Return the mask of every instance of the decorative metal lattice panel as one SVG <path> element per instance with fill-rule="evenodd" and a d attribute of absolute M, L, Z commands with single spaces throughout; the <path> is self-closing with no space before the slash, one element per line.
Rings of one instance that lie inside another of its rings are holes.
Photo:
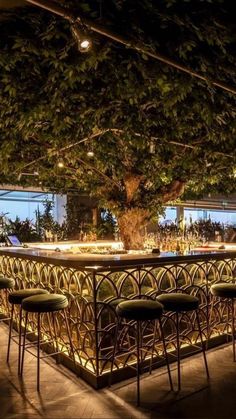
<path fill-rule="evenodd" d="M 204 339 L 215 337 L 227 333 L 227 320 L 230 315 L 225 306 L 219 301 L 215 300 L 210 323 L 209 318 L 211 300 L 210 287 L 213 283 L 233 280 L 236 272 L 236 256 L 218 259 L 212 256 L 207 260 L 189 260 L 185 258 L 184 262 L 168 262 L 163 265 L 159 261 L 157 265 L 150 266 L 103 269 L 83 269 L 73 268 L 7 255 L 0 255 L 0 273 L 6 276 L 15 278 L 17 288 L 41 287 L 53 292 L 65 294 L 69 300 L 68 315 L 77 364 L 85 369 L 91 374 L 98 377 L 110 371 L 117 320 L 115 308 L 120 299 L 133 298 L 146 298 L 155 299 L 158 294 L 180 291 L 199 297 L 200 305 L 200 318 Z M 114 364 L 117 370 L 135 362 L 135 358 L 131 350 L 135 344 L 135 331 L 127 322 L 119 336 L 119 347 L 124 347 L 124 352 Z M 190 312 L 182 315 L 181 329 L 182 343 L 185 347 L 199 340 L 196 325 L 195 313 Z M 169 351 L 174 350 L 175 321 L 173 313 L 168 313 L 163 317 L 164 329 Z M 63 317 L 59 315 L 57 319 L 57 333 L 61 350 L 71 357 L 66 329 Z M 143 325 L 143 345 L 147 350 L 143 357 L 149 358 L 154 326 L 151 322 Z M 46 337 L 48 334 L 48 325 L 46 317 L 42 324 Z M 2 313 L 6 312 L 7 306 L 3 293 L 2 298 L 3 302 L 1 309 Z M 29 326 L 34 330 L 37 322 L 33 315 Z M 155 347 L 156 354 L 160 354 L 161 350 L 157 343 Z"/>

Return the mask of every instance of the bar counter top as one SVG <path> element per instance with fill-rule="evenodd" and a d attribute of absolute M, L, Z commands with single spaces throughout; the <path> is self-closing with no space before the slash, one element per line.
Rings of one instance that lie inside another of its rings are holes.
<path fill-rule="evenodd" d="M 90 270 L 99 270 L 105 268 L 131 266 L 142 266 L 150 264 L 158 265 L 169 262 L 171 263 L 188 261 L 193 260 L 207 260 L 211 258 L 218 259 L 236 256 L 236 247 L 228 248 L 219 249 L 221 244 L 217 244 L 217 246 L 197 248 L 188 252 L 170 252 L 152 253 L 152 251 L 145 251 L 141 252 L 135 251 L 125 254 L 103 254 L 81 253 L 73 253 L 68 250 L 60 251 L 60 244 L 56 243 L 45 248 L 31 247 L 24 248 L 22 247 L 0 247 L 0 255 L 8 255 L 11 257 L 34 260 L 51 264 L 77 268 L 81 267 Z"/>

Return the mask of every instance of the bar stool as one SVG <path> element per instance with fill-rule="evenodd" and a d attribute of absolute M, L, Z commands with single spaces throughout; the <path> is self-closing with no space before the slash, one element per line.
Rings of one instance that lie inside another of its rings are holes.
<path fill-rule="evenodd" d="M 212 314 L 214 303 L 215 298 L 219 298 L 225 300 L 225 302 L 227 309 L 227 310 L 229 314 L 230 306 L 232 311 L 231 328 L 232 343 L 233 353 L 233 359 L 234 363 L 236 361 L 235 340 L 235 316 L 234 303 L 236 296 L 236 284 L 230 283 L 219 283 L 211 286 L 210 290 L 212 295 L 212 300 L 210 314 L 210 324 L 211 322 Z M 227 325 L 228 330 L 228 326 L 229 316 L 228 314 Z"/>
<path fill-rule="evenodd" d="M 46 357 L 44 356 L 40 356 L 40 343 L 49 343 L 46 341 L 40 342 L 41 330 L 41 314 L 46 313 L 48 316 L 51 312 L 52 317 L 54 333 L 55 342 L 56 346 L 56 351 L 45 356 L 50 356 L 60 353 L 57 338 L 56 333 L 54 313 L 59 311 L 63 311 L 68 336 L 72 355 L 75 364 L 75 358 L 72 340 L 67 316 L 66 309 L 68 305 L 68 301 L 67 297 L 61 294 L 48 294 L 46 295 L 38 295 L 26 298 L 22 302 L 22 309 L 26 312 L 25 329 L 23 341 L 22 363 L 21 366 L 21 375 L 23 375 L 24 361 L 24 356 L 26 348 L 26 333 L 29 313 L 37 313 L 37 376 L 37 391 L 40 391 L 40 359 Z M 50 333 L 52 337 L 51 323 L 49 319 Z"/>
<path fill-rule="evenodd" d="M 169 293 L 167 294 L 162 294 L 157 297 L 157 301 L 163 304 L 165 311 L 175 312 L 176 322 L 175 321 L 176 332 L 176 339 L 177 359 L 178 381 L 178 391 L 182 390 L 181 389 L 181 382 L 180 359 L 180 322 L 179 315 L 184 312 L 194 311 L 196 313 L 196 317 L 199 335 L 201 343 L 201 347 L 206 371 L 207 378 L 209 379 L 209 373 L 205 350 L 203 342 L 202 333 L 200 325 L 199 314 L 198 315 L 199 302 L 198 298 L 188 294 L 180 293 Z"/>
<path fill-rule="evenodd" d="M 141 338 L 142 334 L 141 327 L 141 322 L 155 321 L 154 329 L 156 332 L 156 322 L 158 322 L 160 328 L 160 332 L 163 345 L 164 353 L 167 366 L 168 373 L 171 390 L 173 389 L 172 381 L 171 376 L 165 342 L 162 326 L 161 318 L 163 311 L 163 306 L 158 301 L 137 299 L 122 302 L 118 304 L 116 308 L 116 312 L 120 319 L 124 319 L 129 321 L 132 320 L 136 322 L 136 344 L 137 366 L 137 405 L 140 405 L 140 372 L 141 363 L 140 356 L 142 348 L 141 347 Z M 117 330 L 115 340 L 113 357 L 111 367 L 111 375 L 113 369 L 114 359 L 118 342 L 118 337 L 119 321 L 117 325 Z M 153 339 L 153 346 L 156 337 L 154 332 Z"/>
<path fill-rule="evenodd" d="M 4 300 L 4 298 L 1 293 L 5 291 L 5 300 L 8 304 L 8 295 L 9 291 L 13 289 L 15 284 L 15 282 L 13 278 L 9 278 L 1 276 L 0 277 L 0 293 L 2 303 Z M 4 317 L 0 319 L 0 321 L 8 320 L 10 319 L 9 306 L 7 306 L 7 312 L 5 313 L 1 313 L 5 316 Z"/>
<path fill-rule="evenodd" d="M 19 332 L 18 347 L 19 345 L 18 354 L 18 373 L 20 376 L 21 354 L 21 350 L 22 342 L 21 344 L 22 336 L 22 308 L 21 304 L 24 298 L 35 295 L 44 294 L 48 294 L 48 291 L 44 289 L 36 288 L 31 288 L 27 289 L 22 289 L 14 291 L 10 293 L 9 292 L 8 299 L 9 303 L 12 305 L 11 310 L 10 318 L 9 335 L 8 342 L 7 359 L 7 363 L 9 363 L 11 340 L 16 336 L 12 336 L 13 320 L 14 308 L 15 306 L 19 306 L 19 319 L 18 326 Z"/>

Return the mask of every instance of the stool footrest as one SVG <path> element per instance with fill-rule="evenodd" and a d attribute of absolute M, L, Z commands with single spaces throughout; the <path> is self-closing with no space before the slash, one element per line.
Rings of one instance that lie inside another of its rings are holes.
<path fill-rule="evenodd" d="M 46 340 L 42 340 L 39 342 L 40 344 L 41 347 L 43 344 L 48 344 L 54 342 L 54 341 L 52 338 L 51 340 L 45 341 Z M 34 343 L 28 342 L 30 343 L 26 343 L 25 346 L 26 350 L 28 349 L 26 348 L 32 347 L 36 347 L 36 344 Z"/>
<path fill-rule="evenodd" d="M 41 355 L 40 358 L 41 359 L 47 358 L 52 356 L 60 354 L 66 352 L 66 350 L 64 350 L 55 352 L 45 355 Z M 26 351 L 36 358 L 37 358 L 37 354 L 36 354 L 30 350 L 26 348 L 25 349 Z M 37 349 L 36 347 L 35 349 Z"/>

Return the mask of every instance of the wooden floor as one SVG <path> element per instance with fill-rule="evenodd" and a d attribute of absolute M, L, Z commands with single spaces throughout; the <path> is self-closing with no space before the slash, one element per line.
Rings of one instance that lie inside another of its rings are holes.
<path fill-rule="evenodd" d="M 151 376 L 147 374 L 143 376 L 141 383 L 141 408 L 136 408 L 136 383 L 134 379 L 111 386 L 113 387 L 97 391 L 93 389 L 65 368 L 55 364 L 54 360 L 42 361 L 41 370 L 41 395 L 36 392 L 36 359 L 27 353 L 25 366 L 24 381 L 20 380 L 17 375 L 17 345 L 13 344 L 10 368 L 6 363 L 7 335 L 7 325 L 0 323 L 0 418 L 17 419 L 46 418 L 50 419 L 99 418 L 150 418 L 167 419 L 181 418 L 185 419 L 200 418 L 213 419 L 220 418 L 236 418 L 236 363 L 232 363 L 232 354 L 230 344 L 208 352 L 208 356 L 211 378 L 209 384 L 206 379 L 201 354 L 182 361 L 183 390 L 179 393 L 169 392 L 167 375 L 164 368 L 154 371 Z M 173 364 L 172 370 L 174 380 L 176 383 L 176 370 Z"/>

